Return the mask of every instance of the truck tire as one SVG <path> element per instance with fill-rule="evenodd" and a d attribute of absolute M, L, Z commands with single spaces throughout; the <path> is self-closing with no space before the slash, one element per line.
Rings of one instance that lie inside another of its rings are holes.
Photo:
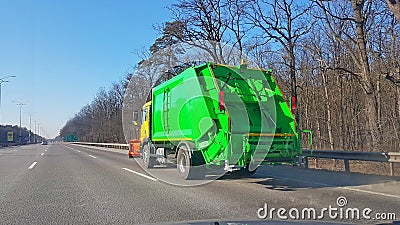
<path fill-rule="evenodd" d="M 181 147 L 180 145 L 177 155 L 177 167 L 179 175 L 185 179 L 186 180 L 193 180 L 204 179 L 206 170 L 205 165 L 202 161 L 199 156 L 199 152 L 195 152 L 191 156 L 187 145 L 182 145 Z"/>
<path fill-rule="evenodd" d="M 143 151 L 143 155 L 142 157 L 144 166 L 146 167 L 144 168 L 153 168 L 155 164 L 155 158 L 151 156 L 150 148 L 148 144 L 146 144 L 145 146 L 144 144 Z"/>
<path fill-rule="evenodd" d="M 232 172 L 231 175 L 238 178 L 244 178 L 253 176 L 256 172 L 257 169 L 256 169 L 252 171 L 251 171 L 247 168 L 243 168 L 237 171 Z"/>

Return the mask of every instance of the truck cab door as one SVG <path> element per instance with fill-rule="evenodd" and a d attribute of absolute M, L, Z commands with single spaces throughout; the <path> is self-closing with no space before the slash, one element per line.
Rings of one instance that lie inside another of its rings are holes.
<path fill-rule="evenodd" d="M 149 136 L 149 122 L 150 118 L 149 113 L 150 109 L 151 108 L 147 107 L 143 109 L 142 114 L 142 120 L 140 132 L 140 141 L 143 142 L 145 138 L 148 138 Z"/>

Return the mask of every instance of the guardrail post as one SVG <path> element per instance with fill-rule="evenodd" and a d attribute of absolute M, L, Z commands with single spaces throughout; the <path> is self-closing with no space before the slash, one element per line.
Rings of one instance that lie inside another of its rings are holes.
<path fill-rule="evenodd" d="M 344 162 L 345 172 L 350 172 L 349 160 L 348 159 L 344 159 Z"/>
<path fill-rule="evenodd" d="M 304 166 L 307 170 L 308 168 L 308 157 L 304 157 Z"/>
<path fill-rule="evenodd" d="M 394 163 L 392 162 L 390 162 L 390 176 L 394 176 Z"/>

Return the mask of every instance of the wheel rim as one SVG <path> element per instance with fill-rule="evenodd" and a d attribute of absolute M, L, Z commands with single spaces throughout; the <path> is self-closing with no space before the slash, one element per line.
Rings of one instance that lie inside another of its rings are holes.
<path fill-rule="evenodd" d="M 181 173 L 185 173 L 186 169 L 186 156 L 185 154 L 181 154 L 178 165 L 179 170 Z"/>
<path fill-rule="evenodd" d="M 143 162 L 146 163 L 148 162 L 148 153 L 146 148 L 145 151 L 143 153 Z"/>

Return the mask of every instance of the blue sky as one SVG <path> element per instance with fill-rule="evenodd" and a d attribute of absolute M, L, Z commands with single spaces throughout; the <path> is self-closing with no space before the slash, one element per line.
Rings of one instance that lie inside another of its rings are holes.
<path fill-rule="evenodd" d="M 0 78 L 11 75 L 16 75 L 9 82 L 2 85 L 2 95 L 0 124 L 19 124 L 19 108 L 13 101 L 27 102 L 23 108 L 22 119 L 22 126 L 29 127 L 29 113 L 33 113 L 32 120 L 37 120 L 49 137 L 57 136 L 60 128 L 84 105 L 89 104 L 100 87 L 109 87 L 112 82 L 122 79 L 126 73 L 139 60 L 134 52 L 142 48 L 150 46 L 159 35 L 152 26 L 170 20 L 170 13 L 167 8 L 173 1 L 159 1 L 153 0 L 145 1 L 123 0 L 114 1 L 98 0 L 94 1 L 68 0 L 59 1 L 45 0 L 36 1 L 32 0 L 0 0 Z"/>

